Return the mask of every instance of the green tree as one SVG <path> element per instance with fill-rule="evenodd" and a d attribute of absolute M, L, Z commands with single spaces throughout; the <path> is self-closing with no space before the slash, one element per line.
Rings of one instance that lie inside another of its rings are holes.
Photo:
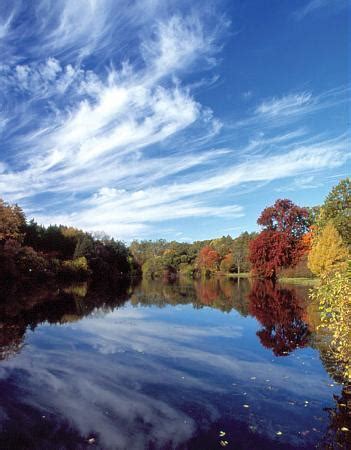
<path fill-rule="evenodd" d="M 81 236 L 78 241 L 75 248 L 74 255 L 73 254 L 74 259 L 79 258 L 85 256 L 83 257 L 89 258 L 94 252 L 94 243 L 93 238 L 88 234 L 84 234 L 86 235 Z"/>
<path fill-rule="evenodd" d="M 308 223 L 309 227 L 314 226 L 315 226 L 318 220 L 320 214 L 321 208 L 320 206 L 315 206 L 311 207 L 306 207 L 306 209 L 308 212 Z"/>
<path fill-rule="evenodd" d="M 318 235 L 313 239 L 312 248 L 308 256 L 308 267 L 313 273 L 319 276 L 323 276 L 336 271 L 345 269 L 347 260 L 349 256 L 349 253 L 341 237 L 332 221 L 329 221 Z"/>
<path fill-rule="evenodd" d="M 244 232 L 238 237 L 234 240 L 232 249 L 233 253 L 233 261 L 236 268 L 238 275 L 242 272 L 250 272 L 251 266 L 249 259 L 249 247 L 250 241 L 257 237 L 257 233 L 252 233 Z"/>
<path fill-rule="evenodd" d="M 233 244 L 233 240 L 231 236 L 227 235 L 229 236 L 223 236 L 220 238 L 215 239 L 210 242 L 210 246 L 219 253 L 219 254 L 222 258 L 229 253 L 232 249 Z"/>
<path fill-rule="evenodd" d="M 347 178 L 340 181 L 330 192 L 322 206 L 317 224 L 320 231 L 331 219 L 340 234 L 345 244 L 350 248 L 351 246 L 351 178 Z"/>

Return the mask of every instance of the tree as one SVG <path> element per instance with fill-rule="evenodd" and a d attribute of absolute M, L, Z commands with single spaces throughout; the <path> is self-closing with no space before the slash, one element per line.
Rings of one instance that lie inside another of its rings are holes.
<path fill-rule="evenodd" d="M 23 237 L 23 229 L 25 225 L 25 217 L 23 212 L 21 208 L 16 205 L 12 206 L 0 199 L 0 241 L 4 241 L 10 239 L 22 241 Z"/>
<path fill-rule="evenodd" d="M 351 179 L 347 178 L 340 181 L 331 191 L 327 197 L 321 209 L 320 215 L 317 224 L 320 231 L 331 219 L 342 238 L 345 244 L 350 248 L 351 246 Z"/>
<path fill-rule="evenodd" d="M 244 232 L 238 237 L 234 240 L 233 245 L 233 261 L 236 267 L 238 275 L 241 271 L 245 272 L 249 272 L 251 268 L 249 257 L 249 247 L 250 241 L 254 239 L 257 235 L 257 233 L 253 233 L 249 234 L 248 232 Z"/>
<path fill-rule="evenodd" d="M 234 263 L 233 254 L 231 253 L 227 253 L 229 254 L 225 255 L 220 264 L 220 271 L 226 273 L 232 272 L 233 270 Z"/>
<path fill-rule="evenodd" d="M 78 241 L 75 248 L 73 257 L 75 258 L 73 259 L 79 258 L 84 256 L 84 257 L 88 258 L 92 256 L 94 252 L 94 244 L 93 237 L 88 234 L 84 234 L 86 235 L 81 236 Z"/>
<path fill-rule="evenodd" d="M 308 211 L 296 205 L 289 200 L 284 199 L 282 200 L 277 200 L 274 205 L 267 208 L 262 212 L 257 222 L 263 227 L 263 231 L 253 240 L 250 242 L 249 253 L 249 257 L 255 274 L 268 278 L 275 279 L 279 270 L 285 268 L 295 266 L 306 250 L 301 243 L 302 236 L 308 231 Z"/>
<path fill-rule="evenodd" d="M 294 204 L 291 200 L 285 199 L 278 199 L 273 206 L 265 208 L 257 221 L 258 224 L 262 226 L 264 230 L 270 230 L 284 233 L 297 239 L 301 238 L 308 230 L 309 223 L 308 219 L 309 215 L 307 208 L 302 208 Z"/>
<path fill-rule="evenodd" d="M 314 206 L 312 207 L 306 207 L 306 209 L 308 212 L 308 220 L 309 226 L 310 228 L 316 225 L 321 211 L 321 207 L 319 206 Z"/>
<path fill-rule="evenodd" d="M 215 239 L 211 241 L 210 246 L 219 253 L 222 258 L 230 252 L 232 248 L 233 244 L 233 239 L 229 235 L 227 236 L 223 236 L 220 238 Z"/>
<path fill-rule="evenodd" d="M 351 383 L 351 280 L 351 268 L 349 265 L 349 269 L 331 274 L 323 278 L 321 285 L 316 288 L 311 295 L 312 299 L 317 302 L 321 315 L 321 326 L 327 333 L 330 337 L 330 344 L 328 347 L 328 356 L 334 363 L 334 368 L 343 382 Z"/>
<path fill-rule="evenodd" d="M 267 230 L 261 232 L 257 238 L 250 242 L 250 259 L 254 273 L 260 277 L 274 279 L 276 278 L 278 269 L 284 267 L 289 267 L 292 263 L 291 251 L 289 251 L 287 235 L 281 232 L 276 232 L 271 230 Z"/>
<path fill-rule="evenodd" d="M 276 356 L 283 356 L 288 354 L 297 348 L 307 346 L 309 333 L 308 327 L 303 318 L 304 310 L 301 306 L 301 302 L 298 297 L 295 290 L 284 288 L 267 280 L 256 280 L 253 285 L 248 297 L 249 299 L 249 310 L 252 315 L 256 317 L 263 326 L 261 330 L 256 333 L 264 347 L 271 348 Z"/>
<path fill-rule="evenodd" d="M 198 257 L 198 265 L 199 269 L 204 271 L 207 272 L 212 272 L 218 270 L 218 268 L 220 260 L 220 256 L 218 252 L 211 247 L 209 246 L 204 246 L 200 251 Z"/>
<path fill-rule="evenodd" d="M 338 270 L 343 270 L 347 266 L 346 262 L 349 256 L 348 250 L 332 221 L 329 221 L 318 235 L 313 239 L 312 248 L 308 256 L 308 268 L 315 274 L 321 276 L 334 272 Z"/>

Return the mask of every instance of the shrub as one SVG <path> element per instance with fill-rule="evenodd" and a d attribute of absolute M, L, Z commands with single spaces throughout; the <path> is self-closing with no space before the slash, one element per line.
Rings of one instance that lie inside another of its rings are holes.
<path fill-rule="evenodd" d="M 320 286 L 313 291 L 311 295 L 312 299 L 318 302 L 319 307 L 321 314 L 321 328 L 325 329 L 331 338 L 331 344 L 328 352 L 329 356 L 339 367 L 345 381 L 351 382 L 351 281 L 351 272 L 349 267 L 349 271 L 337 272 L 323 278 Z"/>

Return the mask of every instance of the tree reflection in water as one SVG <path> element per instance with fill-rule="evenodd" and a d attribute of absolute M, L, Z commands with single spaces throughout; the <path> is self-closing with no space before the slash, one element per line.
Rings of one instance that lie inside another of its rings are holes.
<path fill-rule="evenodd" d="M 134 306 L 152 306 L 163 307 L 169 305 L 191 305 L 195 308 L 211 307 L 227 313 L 234 310 L 245 316 L 250 314 L 257 318 L 263 328 L 256 333 L 264 347 L 272 350 L 276 356 L 287 355 L 296 349 L 311 344 L 318 348 L 323 362 L 330 375 L 339 381 L 325 355 L 326 340 L 316 338 L 320 333 L 316 330 L 310 335 L 308 323 L 312 322 L 305 311 L 303 295 L 297 289 L 292 289 L 269 282 L 256 281 L 252 284 L 246 280 L 235 281 L 222 278 L 203 280 L 178 280 L 174 282 L 143 280 L 141 284 L 134 286 L 122 281 L 116 286 L 89 286 L 85 284 L 63 287 L 52 286 L 19 290 L 2 290 L 0 298 L 0 360 L 8 359 L 22 350 L 27 328 L 34 330 L 41 323 L 61 324 L 78 320 L 96 312 L 109 312 L 121 306 L 129 299 Z M 345 430 L 351 430 L 351 387 L 345 386 L 340 395 L 334 397 L 335 407 L 326 409 L 330 418 L 329 427 L 319 447 L 324 449 L 351 448 L 351 433 Z"/>
<path fill-rule="evenodd" d="M 7 359 L 20 352 L 24 344 L 25 334 L 27 329 L 35 330 L 38 325 L 43 323 L 58 324 L 77 321 L 97 310 L 107 313 L 124 304 L 129 297 L 131 287 L 128 280 L 121 280 L 117 285 L 93 285 L 88 288 L 86 282 L 69 286 L 19 286 L 3 287 L 0 291 L 0 360 Z"/>
<path fill-rule="evenodd" d="M 289 354 L 297 348 L 306 346 L 308 343 L 309 331 L 307 323 L 303 320 L 304 314 L 304 310 L 301 305 L 301 301 L 294 290 L 285 288 L 270 281 L 264 281 L 260 280 L 254 282 L 249 297 L 249 312 L 258 319 L 264 328 L 256 333 L 264 347 L 271 348 L 276 356 L 281 356 Z"/>
<path fill-rule="evenodd" d="M 19 351 L 28 325 L 33 329 L 39 324 L 44 322 L 60 324 L 79 320 L 98 309 L 102 312 L 111 311 L 129 299 L 133 305 L 151 305 L 160 307 L 168 305 L 191 304 L 196 308 L 211 307 L 226 312 L 235 310 L 244 316 L 250 314 L 256 317 L 264 328 L 257 333 L 262 345 L 273 350 L 274 354 L 278 356 L 285 355 L 297 348 L 307 345 L 309 335 L 308 326 L 303 319 L 304 313 L 302 302 L 295 290 L 284 288 L 266 281 L 255 281 L 252 286 L 247 280 L 235 281 L 222 278 L 218 279 L 213 278 L 202 280 L 183 280 L 171 283 L 164 281 L 143 280 L 141 284 L 133 287 L 126 282 L 121 282 L 116 286 L 89 286 L 82 284 L 65 287 L 32 288 L 28 290 L 4 293 L 0 305 L 1 319 L 0 326 L 0 358 L 5 358 Z"/>
<path fill-rule="evenodd" d="M 326 435 L 319 448 L 326 450 L 333 450 L 338 448 L 343 449 L 351 449 L 351 385 L 343 387 L 342 391 L 340 396 L 334 395 L 335 404 L 334 408 L 328 408 L 326 409 L 329 415 L 330 423 Z"/>

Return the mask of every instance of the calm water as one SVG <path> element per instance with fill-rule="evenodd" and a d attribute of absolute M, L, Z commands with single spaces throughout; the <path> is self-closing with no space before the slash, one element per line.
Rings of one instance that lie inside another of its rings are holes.
<path fill-rule="evenodd" d="M 342 387 L 327 372 L 333 373 L 324 341 L 316 332 L 318 317 L 309 304 L 307 288 L 290 288 L 260 283 L 209 280 L 205 282 L 187 282 L 172 284 L 145 281 L 134 287 L 122 286 L 106 289 L 82 285 L 57 289 L 14 291 L 3 292 L 0 305 L 0 449 L 82 449 L 86 448 L 119 449 L 259 449 L 349 448 L 344 433 L 337 431 L 342 421 L 348 419 L 338 405 L 343 402 Z"/>

